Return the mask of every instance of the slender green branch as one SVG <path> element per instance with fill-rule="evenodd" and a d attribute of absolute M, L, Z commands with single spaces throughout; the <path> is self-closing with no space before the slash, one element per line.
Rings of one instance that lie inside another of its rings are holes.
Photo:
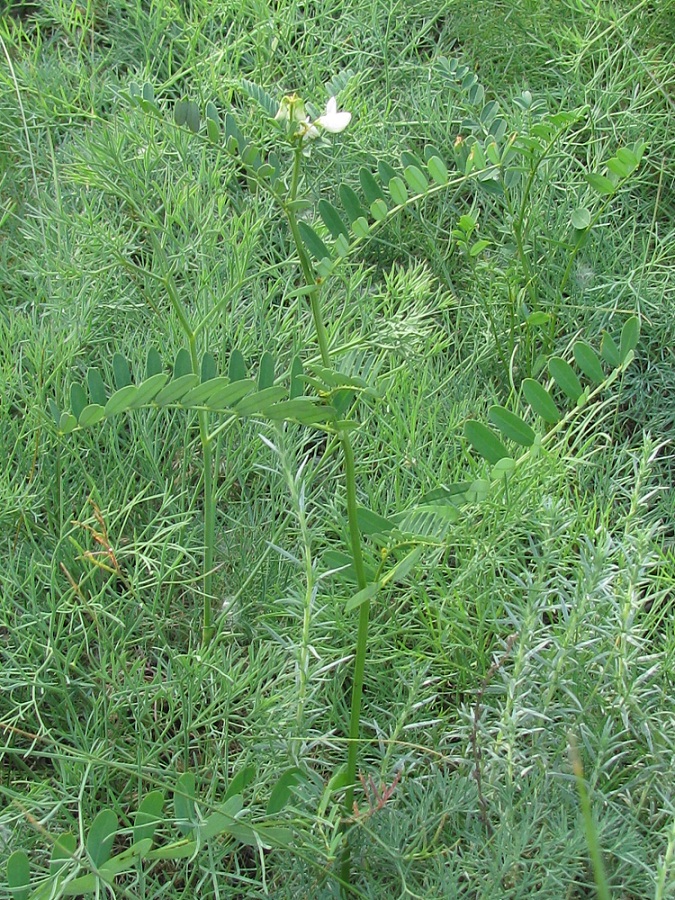
<path fill-rule="evenodd" d="M 360 606 L 353 677 L 346 776 L 347 784 L 344 800 L 345 824 L 352 810 L 357 768 L 361 710 L 369 625 L 370 605 L 367 600 Z M 316 280 L 313 269 L 302 240 L 292 202 L 297 198 L 302 160 L 302 148 L 300 143 L 296 148 L 288 203 L 283 206 L 288 220 L 300 263 L 307 286 L 311 288 L 309 299 L 322 361 L 326 367 L 332 366 L 328 339 L 321 311 L 320 300 L 320 286 Z M 359 591 L 367 586 L 367 582 L 357 515 L 356 474 L 354 455 L 348 431 L 338 426 L 338 435 L 344 456 L 347 514 L 352 558 Z M 341 862 L 341 879 L 344 886 L 350 886 L 350 851 L 348 841 L 345 840 Z"/>
<path fill-rule="evenodd" d="M 564 128 L 557 131 L 553 138 L 549 142 L 538 159 L 534 160 L 522 196 L 518 218 L 513 224 L 513 228 L 519 257 L 526 277 L 526 284 L 533 308 L 536 308 L 536 291 L 534 287 L 534 274 L 524 246 L 523 235 L 526 211 L 528 207 L 529 199 L 534 183 L 535 178 L 541 166 L 565 130 Z"/>
<path fill-rule="evenodd" d="M 312 288 L 309 295 L 309 300 L 322 361 L 326 367 L 330 367 L 331 362 L 328 338 L 321 313 L 319 298 L 320 286 L 317 282 L 312 266 L 300 234 L 296 216 L 291 204 L 296 200 L 299 183 L 302 161 L 302 147 L 299 143 L 294 150 L 294 160 L 289 197 L 289 203 L 283 204 L 283 209 L 287 217 L 305 281 L 308 287 Z"/>
<path fill-rule="evenodd" d="M 199 432 L 203 464 L 204 541 L 203 580 L 203 603 L 202 646 L 208 645 L 214 634 L 212 605 L 213 599 L 213 570 L 215 551 L 215 524 L 216 516 L 214 484 L 213 446 L 209 434 L 209 416 L 207 410 L 198 410 Z M 178 293 L 172 274 L 169 270 L 166 275 L 165 282 L 169 299 L 187 339 L 193 372 L 199 375 L 200 367 L 195 334 L 191 327 L 187 314 Z"/>
<path fill-rule="evenodd" d="M 360 730 L 360 718 L 368 634 L 370 602 L 366 600 L 360 607 L 353 681 L 347 769 L 347 785 L 344 804 L 346 813 L 350 814 L 352 810 L 358 751 L 358 742 Z M 347 489 L 347 500 L 348 518 L 353 561 L 359 590 L 366 588 L 367 582 L 361 544 L 361 537 L 357 519 L 357 502 L 355 486 L 356 480 L 353 450 L 347 433 L 342 433 L 341 438 L 345 463 L 345 477 Z"/>

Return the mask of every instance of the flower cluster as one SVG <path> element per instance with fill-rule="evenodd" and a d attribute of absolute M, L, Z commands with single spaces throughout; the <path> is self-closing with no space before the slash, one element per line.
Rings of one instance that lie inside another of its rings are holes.
<path fill-rule="evenodd" d="M 285 127 L 289 136 L 302 139 L 313 140 L 319 137 L 322 131 L 335 134 L 345 131 L 351 120 L 351 113 L 344 111 L 338 111 L 336 97 L 331 97 L 328 101 L 324 114 L 313 120 L 307 115 L 304 102 L 301 98 L 294 94 L 283 97 L 275 120 Z"/>

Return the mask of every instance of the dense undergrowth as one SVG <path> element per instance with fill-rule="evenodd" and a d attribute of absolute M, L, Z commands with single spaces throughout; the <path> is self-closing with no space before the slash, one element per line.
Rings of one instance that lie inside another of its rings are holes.
<path fill-rule="evenodd" d="M 9 8 L 0 30 L 0 451 L 0 598 L 0 857 L 28 850 L 35 883 L 47 873 L 55 839 L 72 831 L 83 872 L 92 866 L 82 850 L 98 813 L 113 808 L 120 821 L 114 847 L 126 847 L 139 803 L 154 789 L 183 796 L 192 772 L 204 819 L 233 793 L 246 798 L 241 827 L 200 846 L 187 859 L 155 859 L 118 876 L 114 897 L 336 897 L 342 810 L 329 785 L 344 756 L 356 614 L 344 608 L 353 589 L 330 570 L 349 540 L 339 462 L 329 437 L 298 425 L 242 420 L 221 436 L 216 484 L 215 639 L 200 647 L 204 515 L 198 429 L 190 411 L 145 409 L 71 436 L 57 434 L 48 401 L 67 408 L 71 383 L 96 365 L 111 380 L 113 353 L 123 353 L 140 379 L 151 346 L 172 360 L 185 343 L 177 319 L 155 279 L 153 233 L 161 233 L 184 301 L 194 314 L 209 314 L 208 345 L 220 362 L 239 349 L 253 372 L 269 350 L 283 372 L 315 339 L 286 225 L 230 154 L 205 147 L 127 102 L 130 81 L 151 82 L 162 105 L 186 96 L 233 111 L 254 140 L 269 142 L 264 121 L 240 84 L 248 78 L 274 95 L 325 96 L 324 83 L 349 68 L 340 102 L 354 117 L 341 140 L 314 150 L 305 170 L 308 194 L 334 202 L 338 183 L 359 187 L 359 170 L 433 145 L 447 160 L 460 151 L 473 110 L 442 67 L 453 57 L 479 76 L 485 103 L 497 99 L 512 130 L 527 128 L 531 109 L 578 112 L 539 171 L 521 223 L 522 255 L 508 209 L 470 183 L 426 196 L 386 222 L 329 281 L 322 301 L 331 338 L 351 364 L 369 367 L 385 387 L 360 407 L 355 435 L 359 503 L 383 517 L 394 516 L 436 488 L 485 477 L 489 467 L 472 453 L 462 430 L 468 419 L 486 420 L 491 405 L 515 406 L 524 377 L 545 378 L 545 361 L 583 339 L 596 348 L 635 314 L 642 324 L 635 360 L 588 415 L 482 502 L 466 504 L 443 537 L 425 547 L 420 565 L 373 604 L 364 693 L 360 771 L 352 839 L 353 895 L 371 897 L 669 897 L 675 892 L 674 699 L 672 432 L 675 417 L 674 332 L 673 5 L 667 2 L 358 3 L 353 1 L 140 3 L 53 1 Z M 572 216 L 597 201 L 585 179 L 618 150 L 643 141 L 645 157 L 585 239 L 566 273 Z M 467 214 L 488 246 L 471 257 L 452 233 Z M 585 824 L 573 763 L 582 764 L 594 825 Z M 174 840 L 181 801 L 163 813 L 163 840 Z M 593 845 L 600 847 L 609 893 L 604 894 Z M 278 810 L 271 799 L 281 780 L 288 788 Z"/>

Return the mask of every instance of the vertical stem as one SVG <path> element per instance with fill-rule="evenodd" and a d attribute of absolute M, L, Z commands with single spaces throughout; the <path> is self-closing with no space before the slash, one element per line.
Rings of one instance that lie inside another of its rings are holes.
<path fill-rule="evenodd" d="M 204 568 L 202 581 L 203 599 L 202 646 L 208 645 L 214 634 L 212 609 L 213 591 L 213 574 L 215 531 L 215 505 L 213 455 L 212 443 L 208 433 L 208 413 L 201 409 L 198 413 L 199 433 L 202 453 L 203 473 L 204 536 Z M 188 341 L 193 372 L 198 375 L 200 370 L 195 334 L 190 325 L 188 317 L 179 296 L 171 273 L 167 272 L 165 281 L 169 299 Z"/>
<path fill-rule="evenodd" d="M 369 625 L 370 601 L 366 600 L 359 608 L 359 616 L 353 678 L 346 777 L 347 783 L 343 805 L 345 818 L 352 814 L 358 755 L 358 744 L 360 733 L 360 721 Z M 359 590 L 365 588 L 367 584 L 357 517 L 357 506 L 354 457 L 348 433 L 344 430 L 340 435 L 345 461 L 345 476 L 347 491 L 347 506 L 352 554 Z M 350 849 L 346 840 L 341 863 L 341 874 L 343 882 L 350 883 Z"/>
<path fill-rule="evenodd" d="M 199 414 L 200 441 L 202 450 L 204 478 L 204 538 L 203 609 L 202 646 L 209 645 L 214 633 L 212 604 L 213 600 L 213 575 L 215 540 L 215 517 L 216 507 L 214 485 L 214 478 L 212 444 L 208 436 L 208 413 L 202 409 Z"/>
<path fill-rule="evenodd" d="M 214 484 L 213 448 L 208 433 L 208 414 L 206 410 L 199 410 L 198 418 L 203 467 L 204 538 L 204 569 L 202 582 L 203 598 L 202 647 L 208 646 L 214 634 L 212 603 L 213 599 L 213 572 L 215 544 L 215 518 L 216 508 Z M 199 363 L 194 333 L 189 335 L 189 345 L 193 371 L 199 374 Z"/>
<path fill-rule="evenodd" d="M 345 821 L 352 813 L 358 756 L 358 743 L 360 732 L 360 722 L 369 622 L 370 604 L 367 600 L 360 606 L 354 667 L 350 716 L 348 753 L 346 773 L 347 785 L 344 801 Z M 316 281 L 313 269 L 302 240 L 292 202 L 296 199 L 299 183 L 302 160 L 302 147 L 299 143 L 295 148 L 295 155 L 289 195 L 289 204 L 284 206 L 306 284 L 310 289 L 309 300 L 322 362 L 327 367 L 332 366 L 328 339 L 321 311 L 320 300 L 320 286 Z M 367 586 L 367 582 L 357 516 L 356 475 L 354 455 L 348 431 L 338 425 L 338 435 L 344 454 L 347 512 L 352 558 L 359 591 Z M 349 843 L 345 840 L 341 863 L 341 876 L 343 884 L 350 884 L 350 856 Z"/>
<path fill-rule="evenodd" d="M 316 281 L 312 266 L 302 240 L 293 207 L 285 206 L 284 210 L 286 214 L 306 284 L 311 289 L 309 300 L 322 361 L 326 367 L 330 367 L 331 361 L 328 339 L 321 313 L 319 298 L 319 286 Z M 289 197 L 289 203 L 293 203 L 297 198 L 302 160 L 302 147 L 300 143 L 294 149 L 294 160 Z"/>

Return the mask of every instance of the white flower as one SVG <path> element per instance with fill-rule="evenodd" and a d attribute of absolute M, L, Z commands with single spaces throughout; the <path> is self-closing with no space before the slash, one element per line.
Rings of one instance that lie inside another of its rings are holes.
<path fill-rule="evenodd" d="M 308 116 L 303 124 L 304 131 L 301 129 L 303 136 L 310 140 L 313 140 L 319 137 L 320 134 L 318 130 L 315 126 L 311 121 Z"/>
<path fill-rule="evenodd" d="M 298 125 L 304 126 L 308 118 L 306 115 L 305 106 L 303 100 L 295 94 L 284 96 L 279 108 L 275 116 L 275 120 L 287 126 L 292 130 L 296 130 Z"/>
<path fill-rule="evenodd" d="M 314 124 L 322 128 L 327 132 L 335 134 L 339 133 L 346 129 L 351 120 L 351 113 L 346 111 L 337 111 L 337 102 L 335 97 L 331 97 L 328 101 L 325 114 L 319 117 Z"/>

